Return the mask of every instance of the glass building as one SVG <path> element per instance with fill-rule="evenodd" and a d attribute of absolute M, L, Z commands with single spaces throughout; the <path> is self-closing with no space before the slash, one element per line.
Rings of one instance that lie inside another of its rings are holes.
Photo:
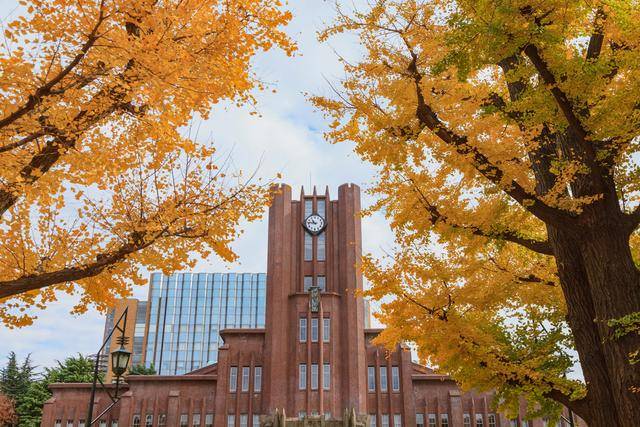
<path fill-rule="evenodd" d="M 145 334 L 136 329 L 133 345 L 134 349 L 133 359 L 141 361 L 148 367 L 153 365 L 159 375 L 180 375 L 216 362 L 218 349 L 222 342 L 219 331 L 226 328 L 263 328 L 265 323 L 266 293 L 266 274 L 181 273 L 168 276 L 158 273 L 153 273 L 150 282 L 149 301 L 146 302 L 144 311 L 149 313 Z M 137 339 L 146 337 L 146 351 L 142 360 L 142 347 Z"/>

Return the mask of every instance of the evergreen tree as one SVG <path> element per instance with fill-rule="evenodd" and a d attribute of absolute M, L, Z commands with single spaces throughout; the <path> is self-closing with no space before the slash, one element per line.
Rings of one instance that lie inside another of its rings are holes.
<path fill-rule="evenodd" d="M 53 383 L 66 383 L 91 382 L 93 378 L 93 362 L 80 354 L 76 357 L 70 357 L 61 362 L 57 361 L 57 366 L 53 368 L 46 368 L 42 374 L 36 375 L 29 356 L 26 357 L 23 363 L 19 365 L 15 352 L 10 352 L 7 364 L 0 372 L 0 392 L 14 402 L 18 421 L 18 427 L 36 427 L 40 426 L 43 405 L 52 395 L 48 386 Z"/>
<path fill-rule="evenodd" d="M 157 373 L 153 364 L 151 364 L 148 368 L 143 365 L 143 364 L 139 364 L 131 367 L 129 371 L 129 375 L 156 375 Z"/>
<path fill-rule="evenodd" d="M 19 364 L 15 352 L 10 352 L 7 365 L 0 371 L 0 392 L 13 401 L 19 418 L 21 413 L 19 408 L 23 406 L 25 398 L 34 380 L 34 368 L 31 363 L 30 355 L 29 354 L 21 364 Z M 22 422 L 20 422 L 19 426 L 23 426 Z"/>

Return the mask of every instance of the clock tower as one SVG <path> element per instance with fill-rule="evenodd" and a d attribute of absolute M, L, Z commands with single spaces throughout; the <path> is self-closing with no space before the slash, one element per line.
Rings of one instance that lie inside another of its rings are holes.
<path fill-rule="evenodd" d="M 339 187 L 336 199 L 332 199 L 328 189 L 322 194 L 301 192 L 298 200 L 293 200 L 290 187 L 286 185 L 275 186 L 269 214 L 266 330 L 265 339 L 265 397 L 262 413 L 270 413 L 283 407 L 289 416 L 320 414 L 340 415 L 347 408 L 354 408 L 357 413 L 366 414 L 366 376 L 364 319 L 365 313 L 363 298 L 356 296 L 355 291 L 362 290 L 362 277 L 359 270 L 361 254 L 360 190 L 356 184 L 346 184 Z"/>

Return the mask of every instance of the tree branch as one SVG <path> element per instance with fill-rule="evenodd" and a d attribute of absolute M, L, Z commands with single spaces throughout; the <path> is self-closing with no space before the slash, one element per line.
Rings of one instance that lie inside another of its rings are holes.
<path fill-rule="evenodd" d="M 45 98 L 50 95 L 52 90 L 56 84 L 60 83 L 81 61 L 99 38 L 98 33 L 99 28 L 105 19 L 104 10 L 104 0 L 100 3 L 100 12 L 96 23 L 79 53 L 72 59 L 70 63 L 48 82 L 36 89 L 34 93 L 29 96 L 27 102 L 23 105 L 4 118 L 0 120 L 0 129 L 10 125 L 23 116 L 32 111 Z"/>
<path fill-rule="evenodd" d="M 426 197 L 412 179 L 411 181 L 414 187 L 414 191 L 418 193 L 420 202 L 429 215 L 429 218 L 432 224 L 443 223 L 451 227 L 466 230 L 477 236 L 488 238 L 494 240 L 502 240 L 517 244 L 528 249 L 543 255 L 553 255 L 553 251 L 551 246 L 548 241 L 542 241 L 518 235 L 515 231 L 511 230 L 493 231 L 485 231 L 474 225 L 463 225 L 451 223 L 436 207 L 428 201 Z"/>
<path fill-rule="evenodd" d="M 598 59 L 600 55 L 602 49 L 604 38 L 604 27 L 607 16 L 602 6 L 599 6 L 595 12 L 594 25 L 594 29 L 593 33 L 590 38 L 587 50 L 586 57 L 587 61 L 592 61 Z"/>
<path fill-rule="evenodd" d="M 41 131 L 32 133 L 21 139 L 12 143 L 7 144 L 0 147 L 0 153 L 4 153 L 15 149 L 24 146 L 40 137 L 45 136 L 45 133 Z"/>
<path fill-rule="evenodd" d="M 505 175 L 503 171 L 495 165 L 482 153 L 475 147 L 470 144 L 467 137 L 456 133 L 444 124 L 430 106 L 426 102 L 421 87 L 422 76 L 417 67 L 417 56 L 407 44 L 412 59 L 407 69 L 414 81 L 417 99 L 416 116 L 422 126 L 429 129 L 446 144 L 454 148 L 456 152 L 462 156 L 471 157 L 472 164 L 479 173 L 502 190 L 524 208 L 545 223 L 558 223 L 569 216 L 564 212 L 548 205 L 541 200 L 537 196 L 526 191 L 520 184 L 513 180 L 507 183 L 503 182 Z"/>
<path fill-rule="evenodd" d="M 627 227 L 629 234 L 633 233 L 640 223 L 640 206 L 638 206 L 630 213 L 625 214 L 625 217 L 627 221 L 628 225 Z"/>
<path fill-rule="evenodd" d="M 551 388 L 548 392 L 544 393 L 545 397 L 546 397 L 559 403 L 569 409 L 583 419 L 589 419 L 589 411 L 588 407 L 589 405 L 588 400 L 584 398 L 573 400 L 568 396 L 560 390 L 555 388 Z"/>
<path fill-rule="evenodd" d="M 49 286 L 57 284 L 75 281 L 96 276 L 111 266 L 124 260 L 128 255 L 141 250 L 153 244 L 162 235 L 158 235 L 151 239 L 147 239 L 145 234 L 138 232 L 134 232 L 129 235 L 128 242 L 113 250 L 97 255 L 94 262 L 86 263 L 78 266 L 63 268 L 56 271 L 32 274 L 21 277 L 13 280 L 3 281 L 0 282 L 0 300 L 22 293 L 39 289 Z"/>
<path fill-rule="evenodd" d="M 588 133 L 584 127 L 576 114 L 576 110 L 572 102 L 564 92 L 558 85 L 555 77 L 549 68 L 547 63 L 541 56 L 537 47 L 533 44 L 529 44 L 524 47 L 523 51 L 533 64 L 543 81 L 548 87 L 569 125 L 569 127 L 577 138 L 579 145 L 586 156 L 587 165 L 592 166 L 595 164 L 596 155 L 594 150 L 587 140 Z"/>

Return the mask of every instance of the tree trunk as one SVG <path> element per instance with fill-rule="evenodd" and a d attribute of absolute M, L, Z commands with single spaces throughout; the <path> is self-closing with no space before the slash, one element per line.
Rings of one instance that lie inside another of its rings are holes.
<path fill-rule="evenodd" d="M 581 414 L 591 427 L 598 427 L 623 425 L 617 414 L 614 393 L 612 389 L 603 353 L 604 349 L 595 322 L 595 311 L 588 284 L 587 276 L 581 255 L 577 249 L 578 245 L 576 240 L 567 233 L 548 226 L 549 239 L 554 248 L 558 272 L 567 307 L 567 322 L 572 331 L 588 391 L 587 402 L 587 414 Z"/>
<path fill-rule="evenodd" d="M 619 213 L 606 212 L 602 209 L 600 215 L 593 211 L 592 216 L 580 230 L 567 231 L 570 227 L 565 227 L 561 230 L 549 227 L 549 237 L 554 249 L 561 284 L 567 305 L 567 321 L 572 331 L 587 386 L 587 421 L 590 427 L 634 427 L 640 424 L 640 393 L 634 393 L 632 387 L 640 387 L 640 370 L 629 362 L 629 352 L 640 348 L 640 340 L 634 333 L 619 340 L 613 340 L 607 321 L 640 311 L 640 275 L 631 256 L 628 231 Z"/>
<path fill-rule="evenodd" d="M 612 336 L 613 331 L 606 322 L 640 311 L 640 274 L 632 258 L 629 243 L 629 234 L 624 221 L 620 216 L 601 211 L 599 220 L 594 227 L 588 227 L 580 247 L 595 309 L 595 323 L 603 344 L 603 353 L 620 417 L 624 425 L 640 425 L 640 394 L 637 389 L 640 385 L 640 367 L 632 365 L 629 360 L 631 352 L 640 349 L 640 338 L 635 332 L 616 340 Z"/>

